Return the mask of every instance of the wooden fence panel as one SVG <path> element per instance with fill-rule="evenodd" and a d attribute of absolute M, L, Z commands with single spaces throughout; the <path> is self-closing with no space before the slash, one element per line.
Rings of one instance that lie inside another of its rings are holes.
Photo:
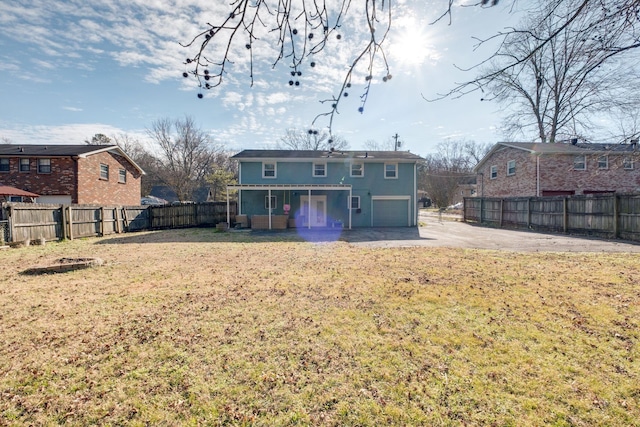
<path fill-rule="evenodd" d="M 188 204 L 176 206 L 129 206 L 125 207 L 80 205 L 57 205 L 22 203 L 2 203 L 1 215 L 7 219 L 3 226 L 8 232 L 7 241 L 11 242 L 40 239 L 53 240 L 96 236 L 133 231 L 163 228 L 171 228 L 194 227 L 204 225 L 212 225 L 227 221 L 227 202 L 212 202 L 203 204 Z M 229 205 L 231 221 L 234 221 L 237 210 L 237 203 L 232 201 Z"/>
<path fill-rule="evenodd" d="M 510 198 L 506 199 L 483 198 L 465 198 L 465 221 L 478 221 L 495 226 L 519 227 L 524 226 L 535 230 L 557 232 L 565 232 L 594 235 L 610 238 L 621 238 L 627 240 L 640 241 L 640 194 L 629 195 L 610 194 L 598 195 L 559 197 Z"/>

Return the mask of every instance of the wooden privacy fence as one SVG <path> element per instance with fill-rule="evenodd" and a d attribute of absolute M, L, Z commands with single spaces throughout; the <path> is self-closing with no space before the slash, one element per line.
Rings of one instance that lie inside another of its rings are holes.
<path fill-rule="evenodd" d="M 617 238 L 635 241 L 640 241 L 640 195 L 607 194 L 599 195 L 560 197 L 512 198 L 464 198 L 464 221 L 480 223 L 498 227 L 524 228 L 543 231 L 593 235 L 606 238 Z"/>
<path fill-rule="evenodd" d="M 199 204 L 186 204 L 174 206 L 116 206 L 70 205 L 15 203 L 3 203 L 0 218 L 6 218 L 2 228 L 7 230 L 5 239 L 8 243 L 39 239 L 52 240 L 88 237 L 143 230 L 211 226 L 227 221 L 227 202 L 208 202 Z M 234 202 L 229 204 L 231 219 L 235 220 L 237 204 Z"/>

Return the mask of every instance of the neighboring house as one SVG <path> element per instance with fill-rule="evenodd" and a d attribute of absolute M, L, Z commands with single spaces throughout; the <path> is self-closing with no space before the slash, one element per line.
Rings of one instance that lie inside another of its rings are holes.
<path fill-rule="evenodd" d="M 37 203 L 123 205 L 140 205 L 140 191 L 141 177 L 145 172 L 116 145 L 36 145 L 0 144 L 0 185 L 7 185 L 38 194 Z"/>
<path fill-rule="evenodd" d="M 516 197 L 539 196 L 577 195 L 613 193 L 633 193 L 640 192 L 640 153 L 637 141 L 626 144 L 606 144 L 580 143 L 573 139 L 571 143 L 527 143 L 503 142 L 497 143 L 475 168 L 477 175 L 477 195 L 484 197 Z"/>
<path fill-rule="evenodd" d="M 452 203 L 454 204 L 462 202 L 464 198 L 469 197 L 477 197 L 477 186 L 476 182 L 477 180 L 476 176 L 465 176 L 460 178 Z"/>
<path fill-rule="evenodd" d="M 404 151 L 336 151 L 278 150 L 244 150 L 231 158 L 239 162 L 239 184 L 227 186 L 228 190 L 238 190 L 238 215 L 247 215 L 249 220 L 268 219 L 266 228 L 273 228 L 273 216 L 287 219 L 288 226 L 305 227 L 364 227 L 417 226 L 417 209 L 416 166 L 421 157 Z"/>

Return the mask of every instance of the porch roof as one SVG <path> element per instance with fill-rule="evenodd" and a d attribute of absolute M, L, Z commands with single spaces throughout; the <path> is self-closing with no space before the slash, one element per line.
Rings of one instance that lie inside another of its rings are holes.
<path fill-rule="evenodd" d="M 227 185 L 227 189 L 242 190 L 349 190 L 352 188 L 351 184 L 234 184 L 232 185 Z"/>

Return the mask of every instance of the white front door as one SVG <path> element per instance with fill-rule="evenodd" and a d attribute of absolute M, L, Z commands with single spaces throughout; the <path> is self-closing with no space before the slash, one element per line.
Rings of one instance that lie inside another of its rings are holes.
<path fill-rule="evenodd" d="M 317 196 L 311 196 L 309 201 L 309 196 L 301 196 L 301 203 L 302 209 L 301 215 L 304 219 L 303 224 L 306 228 L 310 225 L 312 227 L 326 227 L 327 223 L 326 214 L 326 195 L 319 195 Z"/>

